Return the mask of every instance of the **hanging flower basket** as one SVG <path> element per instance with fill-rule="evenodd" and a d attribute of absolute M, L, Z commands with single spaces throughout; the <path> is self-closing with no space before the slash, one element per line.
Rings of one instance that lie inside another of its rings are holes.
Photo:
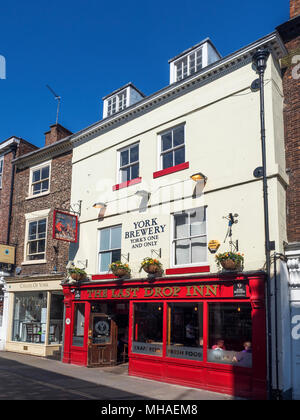
<path fill-rule="evenodd" d="M 77 267 L 73 266 L 68 271 L 71 278 L 76 281 L 81 281 L 85 279 L 87 274 L 86 273 L 84 270 Z"/>
<path fill-rule="evenodd" d="M 143 270 L 147 273 L 150 274 L 161 274 L 163 270 L 162 268 L 162 264 L 157 259 L 147 258 L 149 257 L 145 258 L 144 259 L 141 264 L 140 271 Z"/>
<path fill-rule="evenodd" d="M 131 271 L 128 264 L 124 264 L 119 261 L 112 263 L 109 267 L 113 274 L 118 277 L 121 278 L 126 276 L 129 277 L 131 272 Z"/>
<path fill-rule="evenodd" d="M 241 270 L 243 265 L 244 259 L 244 258 L 243 254 L 231 252 L 226 252 L 221 254 L 217 254 L 215 258 L 216 258 L 217 264 L 220 268 L 221 267 L 226 270 Z"/>

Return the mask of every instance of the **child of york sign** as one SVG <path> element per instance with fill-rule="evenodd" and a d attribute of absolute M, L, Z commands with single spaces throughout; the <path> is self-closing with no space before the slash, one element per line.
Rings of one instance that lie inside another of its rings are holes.
<path fill-rule="evenodd" d="M 168 222 L 166 218 L 160 216 L 158 217 L 150 217 L 143 219 L 136 218 L 126 223 L 123 239 L 126 250 L 131 251 L 140 249 L 144 251 L 148 248 L 152 249 L 162 248 L 164 240 L 167 240 L 167 226 Z"/>

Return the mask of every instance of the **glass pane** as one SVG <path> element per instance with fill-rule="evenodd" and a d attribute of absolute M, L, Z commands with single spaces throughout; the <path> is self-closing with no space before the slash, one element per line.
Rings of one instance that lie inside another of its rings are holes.
<path fill-rule="evenodd" d="M 131 169 L 131 179 L 134 179 L 139 177 L 139 164 L 136 164 L 132 166 Z"/>
<path fill-rule="evenodd" d="M 37 253 L 37 241 L 32 241 L 34 242 L 29 242 L 28 247 L 29 245 L 29 249 L 28 253 L 30 254 L 34 254 Z"/>
<path fill-rule="evenodd" d="M 47 316 L 47 292 L 27 292 L 25 293 L 16 293 L 14 300 L 13 329 L 12 341 L 18 341 L 34 343 L 44 343 L 45 339 Z"/>
<path fill-rule="evenodd" d="M 191 263 L 204 262 L 207 260 L 207 243 L 206 236 L 198 238 L 193 238 L 191 241 Z"/>
<path fill-rule="evenodd" d="M 180 359 L 185 359 L 201 361 L 203 360 L 203 304 L 196 302 L 194 303 L 172 303 L 168 304 L 168 320 L 167 343 L 167 356 Z"/>
<path fill-rule="evenodd" d="M 175 147 L 179 145 L 184 143 L 184 126 L 181 126 L 173 130 L 173 147 Z"/>
<path fill-rule="evenodd" d="M 43 253 L 45 250 L 45 240 L 41 240 L 37 242 L 38 246 L 37 249 L 38 247 L 38 252 L 41 253 Z"/>
<path fill-rule="evenodd" d="M 120 165 L 121 167 L 125 165 L 129 164 L 129 150 L 127 149 L 123 151 L 120 154 Z"/>
<path fill-rule="evenodd" d="M 36 238 L 37 228 L 37 222 L 30 222 L 29 225 L 29 240 L 32 240 Z"/>
<path fill-rule="evenodd" d="M 173 152 L 169 152 L 163 155 L 163 168 L 161 169 L 164 169 L 174 166 L 173 163 Z"/>
<path fill-rule="evenodd" d="M 78 303 L 80 304 L 75 304 L 74 309 L 74 319 L 73 336 L 72 345 L 75 346 L 82 347 L 84 342 L 84 334 L 85 314 L 84 315 L 85 308 L 85 304 L 83 303 Z"/>
<path fill-rule="evenodd" d="M 106 316 L 94 316 L 93 320 L 92 339 L 93 344 L 106 344 L 111 342 L 111 318 L 110 318 Z"/>
<path fill-rule="evenodd" d="M 121 226 L 118 226 L 111 228 L 111 243 L 110 248 L 113 249 L 117 248 L 121 248 Z"/>
<path fill-rule="evenodd" d="M 121 182 L 126 182 L 130 180 L 130 167 L 128 167 L 124 169 L 121 169 Z"/>
<path fill-rule="evenodd" d="M 102 251 L 110 249 L 110 228 L 106 228 L 108 229 L 102 229 L 100 232 L 100 251 Z"/>
<path fill-rule="evenodd" d="M 174 216 L 174 220 L 175 232 L 174 237 L 175 239 L 182 238 L 186 238 L 190 236 L 189 231 L 189 217 L 187 213 L 182 213 L 180 214 L 175 214 Z"/>
<path fill-rule="evenodd" d="M 49 166 L 42 168 L 42 172 L 41 179 L 45 179 L 49 178 Z"/>
<path fill-rule="evenodd" d="M 38 223 L 38 238 L 45 238 L 46 234 L 46 219 L 42 219 L 44 220 L 39 220 Z"/>
<path fill-rule="evenodd" d="M 63 321 L 63 310 L 64 306 L 63 299 L 64 301 L 64 296 L 62 292 L 51 292 L 51 302 L 50 313 L 49 336 L 49 344 L 58 344 L 62 343 Z"/>
<path fill-rule="evenodd" d="M 187 75 L 188 70 L 187 69 L 187 56 L 184 60 L 183 58 L 183 77 L 186 77 Z"/>
<path fill-rule="evenodd" d="M 112 251 L 111 256 L 111 262 L 113 262 L 120 261 L 121 259 L 121 250 L 119 249 L 120 250 L 116 250 Z"/>
<path fill-rule="evenodd" d="M 190 211 L 190 218 L 191 228 L 190 226 L 191 232 L 191 236 L 206 234 L 206 220 L 205 222 L 206 216 L 205 211 L 205 207 L 201 207 Z"/>
<path fill-rule="evenodd" d="M 49 182 L 47 179 L 45 182 L 44 180 L 41 184 L 41 192 L 43 192 L 48 191 L 49 187 Z"/>
<path fill-rule="evenodd" d="M 131 147 L 130 152 L 130 163 L 135 162 L 137 162 L 139 159 L 139 145 L 135 145 L 137 146 Z"/>
<path fill-rule="evenodd" d="M 207 360 L 213 363 L 229 364 L 248 368 L 252 368 L 252 330 L 251 305 L 247 303 L 217 303 L 215 304 L 209 304 L 209 328 Z"/>
<path fill-rule="evenodd" d="M 33 195 L 38 194 L 41 192 L 41 183 L 37 183 L 39 184 L 34 184 L 33 187 Z"/>
<path fill-rule="evenodd" d="M 188 239 L 186 240 L 177 240 L 175 243 L 175 263 L 176 265 L 189 264 L 190 262 L 190 240 Z"/>
<path fill-rule="evenodd" d="M 33 171 L 32 177 L 32 181 L 33 183 L 39 181 L 40 179 L 40 174 L 41 176 L 40 170 L 35 170 L 37 171 Z"/>
<path fill-rule="evenodd" d="M 160 303 L 134 303 L 134 316 L 132 340 L 132 353 L 145 354 L 156 356 L 162 356 L 163 338 L 163 305 Z"/>
<path fill-rule="evenodd" d="M 185 147 L 183 147 L 174 151 L 175 156 L 174 158 L 175 160 L 174 165 L 177 165 L 185 162 Z"/>
<path fill-rule="evenodd" d="M 172 148 L 172 132 L 169 132 L 161 136 L 162 144 L 162 151 L 164 151 Z"/>
<path fill-rule="evenodd" d="M 100 272 L 108 272 L 109 270 L 109 266 L 111 263 L 111 252 L 105 252 L 100 254 Z"/>

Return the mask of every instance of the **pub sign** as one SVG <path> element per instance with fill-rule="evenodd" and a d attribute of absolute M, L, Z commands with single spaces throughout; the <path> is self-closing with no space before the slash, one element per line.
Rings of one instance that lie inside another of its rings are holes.
<path fill-rule="evenodd" d="M 78 232 L 78 218 L 76 215 L 58 210 L 54 210 L 53 223 L 53 239 L 65 241 L 70 242 L 77 242 Z"/>

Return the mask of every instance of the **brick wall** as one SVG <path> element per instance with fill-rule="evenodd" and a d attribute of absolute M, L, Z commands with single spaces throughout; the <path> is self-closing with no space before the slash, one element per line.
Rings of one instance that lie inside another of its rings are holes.
<path fill-rule="evenodd" d="M 71 190 L 72 152 L 68 152 L 52 159 L 51 168 L 50 193 L 44 196 L 27 199 L 29 189 L 30 169 L 17 170 L 16 177 L 13 205 L 13 211 L 11 237 L 11 242 L 17 243 L 16 256 L 16 266 L 22 268 L 21 275 L 45 274 L 49 274 L 54 271 L 55 266 L 58 272 L 65 272 L 69 251 L 69 243 L 52 239 L 53 219 L 53 212 L 55 208 L 65 209 L 69 209 Z M 24 214 L 45 209 L 50 209 L 48 219 L 46 249 L 46 263 L 38 264 L 22 265 L 24 258 L 25 234 L 26 222 Z"/>
<path fill-rule="evenodd" d="M 289 185 L 287 191 L 287 233 L 289 242 L 300 242 L 300 14 L 300 0 L 291 0 L 291 15 L 294 19 L 289 21 L 277 28 L 281 36 L 290 55 L 287 66 L 283 69 L 284 112 L 285 135 L 286 153 L 286 166 L 289 173 Z M 299 16 L 295 17 L 297 12 Z"/>

